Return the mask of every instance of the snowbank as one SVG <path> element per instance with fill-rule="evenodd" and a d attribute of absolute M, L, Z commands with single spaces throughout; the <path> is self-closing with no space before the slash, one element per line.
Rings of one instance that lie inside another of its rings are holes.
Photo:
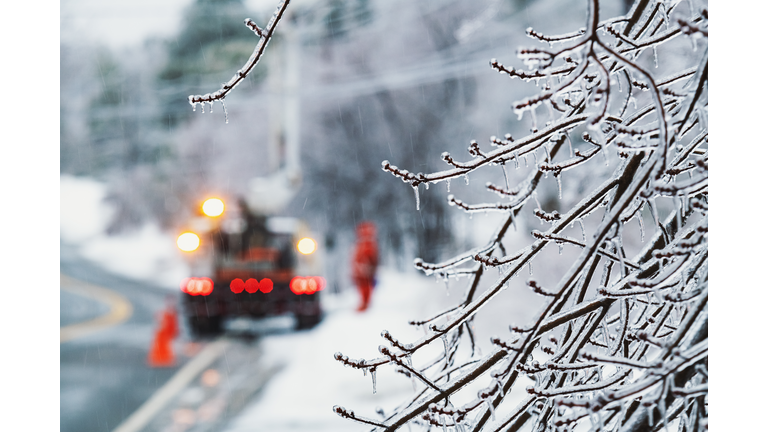
<path fill-rule="evenodd" d="M 189 268 L 176 250 L 174 234 L 161 231 L 155 223 L 149 223 L 134 231 L 112 236 L 107 235 L 105 231 L 114 212 L 113 208 L 104 200 L 107 192 L 106 185 L 92 179 L 62 175 L 60 181 L 61 214 L 60 221 L 60 234 L 62 242 L 77 246 L 81 256 L 115 273 L 134 279 L 147 281 L 165 288 L 176 289 L 180 280 L 189 275 Z"/>

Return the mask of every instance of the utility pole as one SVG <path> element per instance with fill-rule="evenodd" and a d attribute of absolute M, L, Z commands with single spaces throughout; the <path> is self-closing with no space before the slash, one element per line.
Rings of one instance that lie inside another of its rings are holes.
<path fill-rule="evenodd" d="M 288 12 L 280 24 L 280 38 L 273 41 L 276 46 L 268 62 L 268 80 L 269 128 L 268 139 L 269 175 L 260 177 L 256 177 L 250 180 L 247 201 L 252 210 L 264 214 L 273 214 L 282 211 L 298 191 L 302 181 L 300 161 L 300 107 L 299 98 L 300 70 L 300 40 L 292 13 Z"/>

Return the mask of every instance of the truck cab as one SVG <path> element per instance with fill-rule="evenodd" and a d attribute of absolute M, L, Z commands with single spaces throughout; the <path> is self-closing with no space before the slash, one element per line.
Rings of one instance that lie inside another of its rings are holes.
<path fill-rule="evenodd" d="M 225 208 L 223 200 L 213 198 L 202 205 L 202 215 L 191 222 L 188 230 L 181 234 L 177 243 L 188 259 L 193 275 L 181 281 L 183 311 L 193 336 L 215 335 L 222 332 L 226 320 L 239 317 L 258 318 L 290 314 L 294 316 L 298 329 L 311 328 L 323 318 L 319 298 L 326 282 L 320 273 L 322 267 L 318 246 L 306 224 L 297 218 L 260 215 L 250 210 L 245 201 L 240 199 L 232 208 Z M 197 246 L 192 235 L 197 237 Z M 184 243 L 184 236 L 190 243 Z"/>

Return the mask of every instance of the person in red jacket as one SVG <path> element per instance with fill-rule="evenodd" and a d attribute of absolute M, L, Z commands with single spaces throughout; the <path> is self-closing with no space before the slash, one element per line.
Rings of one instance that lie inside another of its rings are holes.
<path fill-rule="evenodd" d="M 352 279 L 357 286 L 360 293 L 361 301 L 358 311 L 364 311 L 368 308 L 373 287 L 378 261 L 378 253 L 376 241 L 376 230 L 375 225 L 371 222 L 361 222 L 357 228 L 357 232 L 358 240 L 355 248 L 352 265 Z"/>

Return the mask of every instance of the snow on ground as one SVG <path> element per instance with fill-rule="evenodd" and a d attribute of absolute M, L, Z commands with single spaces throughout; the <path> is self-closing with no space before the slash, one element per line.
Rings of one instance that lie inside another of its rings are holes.
<path fill-rule="evenodd" d="M 60 181 L 61 214 L 60 219 L 60 234 L 62 242 L 77 246 L 81 256 L 100 265 L 109 271 L 134 279 L 148 281 L 156 285 L 175 290 L 180 280 L 189 275 L 189 269 L 177 250 L 174 233 L 162 232 L 154 222 L 146 224 L 137 230 L 110 236 L 105 233 L 114 210 L 104 199 L 106 195 L 106 185 L 93 179 L 62 175 Z"/>
<path fill-rule="evenodd" d="M 262 431 L 356 431 L 367 429 L 364 425 L 341 418 L 331 410 L 334 405 L 341 405 L 364 417 L 377 419 L 376 408 L 381 407 L 387 412 L 415 393 L 410 380 L 394 372 L 391 366 L 382 367 L 376 374 L 376 395 L 370 375 L 364 376 L 361 371 L 344 366 L 333 358 L 336 351 L 355 359 L 371 359 L 381 357 L 376 347 L 387 342 L 379 335 L 385 328 L 402 341 L 413 341 L 423 334 L 421 330 L 407 324 L 409 320 L 422 318 L 436 310 L 435 290 L 440 290 L 431 279 L 414 274 L 405 274 L 380 268 L 378 284 L 374 292 L 370 310 L 356 313 L 357 293 L 351 289 L 344 290 L 340 295 L 324 297 L 325 319 L 313 330 L 265 337 L 261 342 L 265 371 L 276 364 L 284 366 L 266 386 L 258 397 L 223 430 L 227 432 Z M 442 351 L 442 346 L 430 346 L 433 357 Z"/>

